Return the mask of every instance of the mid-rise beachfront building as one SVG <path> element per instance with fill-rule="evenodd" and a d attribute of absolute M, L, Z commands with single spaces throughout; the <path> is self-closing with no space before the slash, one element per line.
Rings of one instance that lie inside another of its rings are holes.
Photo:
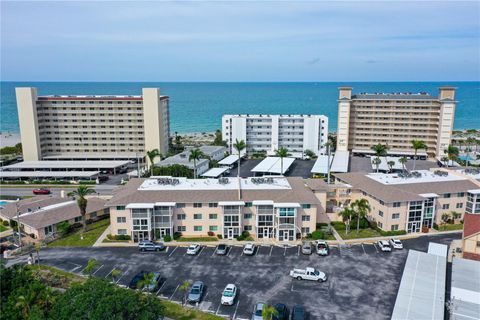
<path fill-rule="evenodd" d="M 133 179 L 114 194 L 112 199 L 107 202 L 111 216 L 111 233 L 117 235 L 130 235 L 135 242 L 145 239 L 152 239 L 179 232 L 184 236 L 206 236 L 209 232 L 227 239 L 232 239 L 247 230 L 254 238 L 282 241 L 292 241 L 315 230 L 318 215 L 324 212 L 317 197 L 305 183 L 303 179 L 295 177 L 241 178 L 200 179 L 173 178 L 167 177 L 152 177 L 147 179 Z"/>
<path fill-rule="evenodd" d="M 438 157 L 443 155 L 451 140 L 456 103 L 455 98 L 455 87 L 440 87 L 438 97 L 425 93 L 361 93 L 352 95 L 352 87 L 339 87 L 337 139 L 337 150 L 344 151 L 348 150 L 358 154 L 373 154 L 371 147 L 379 143 L 388 145 L 390 155 L 410 156 L 414 154 L 411 144 L 412 139 L 423 140 L 427 145 L 427 150 L 418 150 L 418 155 L 425 157 Z"/>
<path fill-rule="evenodd" d="M 35 87 L 16 88 L 16 96 L 24 161 L 51 160 L 73 160 L 78 159 L 89 160 L 136 159 L 144 156 L 147 150 L 157 149 L 164 154 L 168 151 L 169 127 L 169 96 L 161 96 L 158 88 L 144 88 L 141 95 L 61 95 L 39 96 Z"/>
<path fill-rule="evenodd" d="M 476 171 L 460 170 L 432 169 L 432 171 L 424 170 L 418 170 L 412 174 L 392 173 L 394 174 L 354 172 L 350 173 L 335 173 L 336 184 L 330 186 L 331 190 L 327 194 L 327 202 L 326 206 L 328 215 L 333 219 L 338 218 L 338 213 L 353 201 L 363 198 L 367 199 L 371 207 L 368 219 L 377 223 L 378 227 L 386 231 L 405 230 L 409 233 L 421 232 L 423 227 L 432 228 L 434 223 L 438 225 L 442 223 L 442 214 L 447 213 L 453 219 L 453 212 L 459 215 L 454 219 L 458 223 L 462 220 L 465 213 L 473 213 L 480 214 L 480 173 Z"/>
<path fill-rule="evenodd" d="M 302 158 L 306 150 L 311 150 L 317 155 L 324 154 L 326 151 L 325 145 L 328 138 L 328 117 L 321 115 L 224 115 L 222 118 L 222 131 L 223 139 L 226 140 L 230 153 L 235 153 L 233 145 L 237 139 L 245 141 L 247 146 L 245 152 L 248 154 L 260 152 L 265 152 L 270 155 L 274 154 L 276 150 L 283 147 L 287 148 L 294 157 Z"/>

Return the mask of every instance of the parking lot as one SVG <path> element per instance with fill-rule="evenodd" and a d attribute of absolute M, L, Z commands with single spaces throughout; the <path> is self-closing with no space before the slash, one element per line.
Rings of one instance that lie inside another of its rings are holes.
<path fill-rule="evenodd" d="M 389 319 L 392 312 L 408 249 L 427 251 L 429 241 L 447 244 L 452 240 L 460 238 L 459 233 L 454 235 L 425 237 L 404 241 L 405 250 L 397 250 L 390 253 L 381 252 L 377 245 L 367 244 L 331 246 L 330 256 L 302 255 L 299 246 L 284 247 L 267 245 L 258 247 L 253 256 L 245 256 L 241 246 L 231 246 L 226 256 L 215 256 L 215 245 L 203 247 L 198 255 L 190 256 L 186 254 L 186 247 L 168 247 L 166 251 L 141 253 L 135 248 L 48 248 L 40 252 L 42 263 L 80 274 L 91 258 L 97 259 L 100 264 L 93 272 L 93 276 L 108 278 L 114 268 L 121 271 L 115 280 L 118 284 L 127 285 L 136 273 L 142 270 L 148 272 L 159 271 L 166 280 L 155 294 L 164 299 L 180 302 L 184 294 L 179 288 L 184 281 L 202 280 L 206 287 L 202 301 L 195 307 L 207 312 L 236 319 L 250 319 L 253 306 L 256 302 L 266 302 L 270 304 L 284 303 L 290 308 L 297 304 L 303 304 L 310 314 L 310 319 Z M 314 267 L 326 273 L 328 277 L 327 282 L 301 281 L 289 277 L 289 271 L 294 268 L 304 268 Z M 229 282 L 237 285 L 239 292 L 238 298 L 233 306 L 220 306 L 220 299 L 222 291 Z"/>

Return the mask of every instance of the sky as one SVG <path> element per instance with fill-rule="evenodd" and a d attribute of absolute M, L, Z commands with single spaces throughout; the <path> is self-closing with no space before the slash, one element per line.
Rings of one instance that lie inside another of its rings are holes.
<path fill-rule="evenodd" d="M 6 81 L 294 81 L 480 81 L 480 1 L 351 1 L 247 1 L 225 2 L 175 1 L 171 2 L 69 1 L 1 1 L 0 79 Z"/>

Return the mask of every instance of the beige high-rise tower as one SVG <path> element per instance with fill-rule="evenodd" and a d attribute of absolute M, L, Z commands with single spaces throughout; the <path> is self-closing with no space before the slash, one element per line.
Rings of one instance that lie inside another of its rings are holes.
<path fill-rule="evenodd" d="M 63 95 L 37 96 L 37 88 L 16 88 L 16 95 L 20 129 L 24 160 L 29 161 L 58 159 L 59 160 L 80 159 L 99 160 L 122 159 L 134 159 L 145 156 L 145 151 L 157 149 L 164 154 L 168 151 L 169 125 L 169 96 L 161 96 L 158 88 L 144 88 L 141 95 L 110 95 L 106 96 L 90 95 Z"/>
<path fill-rule="evenodd" d="M 361 93 L 352 95 L 352 87 L 339 87 L 337 139 L 337 150 L 350 151 L 355 154 L 372 154 L 371 146 L 379 143 L 388 145 L 388 154 L 410 156 L 415 154 L 411 144 L 412 139 L 423 140 L 427 145 L 427 150 L 418 150 L 418 155 L 425 157 L 435 157 L 442 156 L 450 143 L 453 126 L 456 103 L 455 98 L 455 87 L 440 87 L 438 97 L 423 93 Z"/>

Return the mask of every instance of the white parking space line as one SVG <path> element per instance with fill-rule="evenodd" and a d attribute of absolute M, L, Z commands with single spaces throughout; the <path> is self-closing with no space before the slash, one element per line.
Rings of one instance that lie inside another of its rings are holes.
<path fill-rule="evenodd" d="M 257 250 L 256 250 L 254 255 L 257 255 L 260 250 L 261 246 L 257 246 Z"/>
<path fill-rule="evenodd" d="M 270 251 L 269 256 L 271 256 L 272 255 L 273 247 L 274 246 L 270 246 Z"/>
<path fill-rule="evenodd" d="M 72 262 L 70 262 L 76 266 L 69 271 L 69 272 L 73 272 L 72 273 L 78 269 L 82 267 L 83 266 Z"/>
<path fill-rule="evenodd" d="M 116 269 L 116 266 L 114 266 L 111 270 L 105 277 L 105 279 L 109 277 L 112 272 L 112 271 Z"/>
<path fill-rule="evenodd" d="M 116 282 L 116 284 L 118 284 L 120 280 L 124 277 L 127 272 L 125 271 L 124 271 L 121 276 L 120 276 Z"/>
<path fill-rule="evenodd" d="M 201 255 L 202 252 L 205 247 L 203 245 L 200 250 L 196 256 L 197 256 L 197 257 Z"/>
<path fill-rule="evenodd" d="M 211 257 L 213 257 L 214 256 L 216 251 L 218 247 L 215 247 L 214 251 L 212 253 Z"/>
<path fill-rule="evenodd" d="M 172 254 L 176 251 L 178 247 L 175 247 L 172 251 L 168 256 L 168 257 L 172 256 Z"/>
<path fill-rule="evenodd" d="M 181 284 L 177 285 L 177 286 L 174 291 L 170 298 L 168 299 L 171 301 L 174 295 L 178 289 L 180 285 Z"/>
<path fill-rule="evenodd" d="M 375 243 L 373 244 L 374 246 L 377 254 L 378 253 L 379 253 L 378 249 Z"/>
<path fill-rule="evenodd" d="M 218 315 L 218 313 L 220 309 L 220 307 L 223 305 L 220 303 L 216 310 L 215 315 Z"/>
<path fill-rule="evenodd" d="M 229 257 L 231 250 L 232 252 L 233 247 L 228 247 L 227 257 L 228 255 Z"/>
<path fill-rule="evenodd" d="M 237 304 L 232 318 L 233 319 L 237 318 L 236 317 L 237 312 L 240 301 L 241 300 L 237 300 Z"/>
<path fill-rule="evenodd" d="M 101 265 L 95 272 L 94 271 L 92 275 L 94 275 L 105 265 Z"/>
<path fill-rule="evenodd" d="M 286 253 L 287 247 L 285 245 L 284 250 L 284 254 L 283 254 L 285 257 Z"/>
<path fill-rule="evenodd" d="M 157 297 L 159 293 L 166 283 L 168 281 L 165 280 L 156 293 Z"/>
<path fill-rule="evenodd" d="M 300 254 L 300 246 L 298 246 L 297 255 L 298 257 Z"/>
<path fill-rule="evenodd" d="M 198 305 L 198 309 L 203 310 L 202 306 L 204 305 L 207 297 L 209 293 L 208 290 L 207 292 L 203 298 L 202 297 L 202 302 Z M 208 311 L 208 308 L 207 309 Z"/>
<path fill-rule="evenodd" d="M 169 253 L 168 252 L 170 248 L 171 247 L 167 247 L 165 253 Z"/>
<path fill-rule="evenodd" d="M 364 254 L 367 254 L 365 248 L 364 249 L 364 244 L 363 243 L 361 244 Z"/>

